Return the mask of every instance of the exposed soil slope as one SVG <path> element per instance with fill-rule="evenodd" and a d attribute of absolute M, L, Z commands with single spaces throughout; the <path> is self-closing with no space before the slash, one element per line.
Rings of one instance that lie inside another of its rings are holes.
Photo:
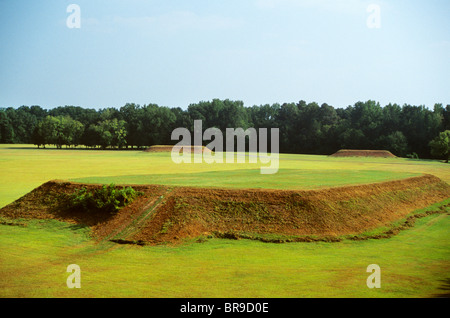
<path fill-rule="evenodd" d="M 390 152 L 391 151 L 383 150 L 353 150 L 343 149 L 331 155 L 331 156 L 336 157 L 377 157 L 390 158 L 394 158 L 397 157 Z"/>
<path fill-rule="evenodd" d="M 450 186 L 438 178 L 430 175 L 374 184 L 304 191 L 262 190 L 246 190 L 153 186 L 132 186 L 145 194 L 137 200 L 114 215 L 95 215 L 66 210 L 61 204 L 59 199 L 62 193 L 70 193 L 83 186 L 94 188 L 101 185 L 86 185 L 57 181 L 49 182 L 34 190 L 20 199 L 0 210 L 0 215 L 12 218 L 53 218 L 90 226 L 93 234 L 99 240 L 106 239 L 122 242 L 157 243 L 164 242 L 174 242 L 187 238 L 194 238 L 204 235 L 235 238 L 240 237 L 267 237 L 272 235 L 323 237 L 331 238 L 343 235 L 357 234 L 372 229 L 387 225 L 394 221 L 401 219 L 414 210 L 425 207 L 450 197 Z"/>
<path fill-rule="evenodd" d="M 143 196 L 138 197 L 133 203 L 120 210 L 120 213 L 113 215 L 106 213 L 85 213 L 68 209 L 65 205 L 64 195 L 74 193 L 75 191 L 84 187 L 89 190 L 101 188 L 101 185 L 76 183 L 57 180 L 53 180 L 46 183 L 35 189 L 21 198 L 1 209 L 0 214 L 9 218 L 55 219 L 73 223 L 86 225 L 99 230 L 102 234 L 101 230 L 106 223 L 110 227 L 118 229 L 129 221 L 135 215 L 140 213 L 149 204 L 167 191 L 165 187 L 156 185 L 133 185 L 134 190 L 143 192 Z M 117 186 L 118 189 L 123 186 Z"/>

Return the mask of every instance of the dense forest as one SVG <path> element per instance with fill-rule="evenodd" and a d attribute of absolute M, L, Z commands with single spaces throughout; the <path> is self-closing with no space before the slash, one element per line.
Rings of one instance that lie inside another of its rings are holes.
<path fill-rule="evenodd" d="M 309 103 L 305 102 L 265 105 L 246 107 L 242 101 L 223 100 L 216 99 L 189 105 L 187 109 L 163 107 L 155 104 L 141 105 L 130 103 L 120 108 L 90 109 L 74 106 L 64 106 L 51 109 L 45 109 L 39 106 L 24 106 L 17 108 L 0 108 L 0 144 L 34 144 L 41 148 L 47 145 L 55 145 L 59 148 L 82 146 L 90 148 L 137 149 L 158 144 L 168 145 L 178 143 L 171 140 L 171 133 L 175 128 L 184 127 L 193 131 L 193 120 L 203 120 L 203 129 L 215 127 L 224 132 L 226 128 L 279 128 L 280 138 L 280 153 L 331 154 L 340 149 L 367 149 L 388 150 L 398 156 L 433 158 L 429 143 L 442 132 L 450 129 L 450 105 L 435 104 L 432 110 L 422 106 L 389 104 L 384 107 L 374 101 L 359 102 L 345 108 L 336 108 L 326 104 Z"/>

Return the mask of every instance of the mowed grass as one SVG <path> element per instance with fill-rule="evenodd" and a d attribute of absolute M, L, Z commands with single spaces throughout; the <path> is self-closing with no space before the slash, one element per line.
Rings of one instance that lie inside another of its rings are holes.
<path fill-rule="evenodd" d="M 0 297 L 287 297 L 431 297 L 437 293 L 448 292 L 440 289 L 449 280 L 450 256 L 449 218 L 446 213 L 420 219 L 415 226 L 390 239 L 361 241 L 345 241 L 338 243 L 306 243 L 270 244 L 245 240 L 235 241 L 212 239 L 204 243 L 193 242 L 178 246 L 135 247 L 115 245 L 111 243 L 96 245 L 89 237 L 89 229 L 53 221 L 26 221 L 27 226 L 0 225 Z M 260 175 L 261 164 L 202 164 L 176 165 L 171 161 L 170 154 L 129 151 L 102 151 L 35 149 L 32 145 L 16 146 L 2 145 L 0 149 L 0 206 L 6 205 L 43 183 L 53 179 L 82 180 L 98 183 L 144 183 L 151 182 L 175 185 L 212 186 L 257 188 L 285 188 L 306 189 L 327 186 L 376 182 L 430 173 L 450 182 L 450 166 L 437 161 L 372 158 L 333 158 L 325 156 L 293 155 L 281 155 L 279 163 L 280 171 L 275 175 Z M 66 282 L 68 275 L 66 269 L 69 264 L 78 264 L 81 268 L 81 289 L 67 289 Z M 366 267 L 371 264 L 378 264 L 381 268 L 381 289 L 368 289 Z"/>
<path fill-rule="evenodd" d="M 269 165 L 258 163 L 196 164 L 174 164 L 169 153 L 147 153 L 139 151 L 108 151 L 73 149 L 39 149 L 31 145 L 0 145 L 0 208 L 10 203 L 42 184 L 52 179 L 75 180 L 98 183 L 108 183 L 112 181 L 116 183 L 145 183 L 150 182 L 174 185 L 257 188 L 277 188 L 312 189 L 312 188 L 376 182 L 399 179 L 426 173 L 433 174 L 450 183 L 450 166 L 438 161 L 420 161 L 401 158 L 336 158 L 324 156 L 280 154 L 279 173 L 271 175 L 260 174 L 260 168 Z"/>
<path fill-rule="evenodd" d="M 212 171 L 196 173 L 136 175 L 126 176 L 93 177 L 72 179 L 70 180 L 83 183 L 116 184 L 157 184 L 177 186 L 212 187 L 270 189 L 312 189 L 378 182 L 393 180 L 416 176 L 421 174 L 401 172 L 401 173 L 371 170 L 356 171 L 346 170 L 324 170 L 280 169 L 275 175 L 261 175 L 260 171 L 256 169 L 248 170 L 243 170 L 221 171 Z"/>

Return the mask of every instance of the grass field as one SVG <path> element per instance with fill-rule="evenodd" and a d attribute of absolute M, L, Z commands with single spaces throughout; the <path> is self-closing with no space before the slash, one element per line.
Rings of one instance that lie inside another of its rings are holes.
<path fill-rule="evenodd" d="M 110 181 L 117 182 L 144 183 L 151 182 L 175 185 L 221 186 L 259 188 L 278 188 L 309 189 L 324 186 L 334 186 L 392 180 L 425 173 L 432 174 L 450 183 L 450 170 L 449 166 L 437 161 L 415 160 L 399 158 L 334 158 L 326 156 L 298 155 L 280 154 L 279 173 L 274 175 L 263 175 L 259 173 L 260 164 L 196 164 L 178 165 L 172 162 L 169 153 L 149 153 L 133 151 L 107 151 L 40 149 L 30 145 L 0 145 L 0 162 L 1 166 L 0 183 L 0 207 L 5 206 L 43 183 L 53 179 L 71 180 L 106 183 Z M 240 176 L 237 181 L 235 176 Z"/>
<path fill-rule="evenodd" d="M 408 229 L 389 239 L 361 241 L 344 241 L 336 243 L 304 243 L 270 244 L 253 241 L 210 239 L 203 243 L 194 243 L 175 246 L 148 246 L 144 247 L 117 245 L 107 242 L 98 245 L 89 239 L 89 229 L 55 221 L 14 221 L 16 226 L 0 224 L 0 297 L 287 297 L 430 297 L 450 291 L 441 289 L 449 280 L 450 254 L 449 213 L 434 215 L 418 220 L 414 228 Z M 396 158 L 332 158 L 325 156 L 293 155 L 280 155 L 280 172 L 275 175 L 260 175 L 259 164 L 203 164 L 177 165 L 171 162 L 169 153 L 159 153 L 39 149 L 25 145 L 2 145 L 0 149 L 0 206 L 5 206 L 45 182 L 54 179 L 60 179 L 99 183 L 160 184 L 246 188 L 309 189 L 386 181 L 430 173 L 450 183 L 450 166 L 437 161 L 415 160 Z M 371 263 L 381 266 L 381 289 L 370 289 L 366 286 L 367 268 Z M 69 264 L 78 264 L 81 269 L 81 289 L 67 289 L 66 282 L 68 275 L 66 269 Z"/>

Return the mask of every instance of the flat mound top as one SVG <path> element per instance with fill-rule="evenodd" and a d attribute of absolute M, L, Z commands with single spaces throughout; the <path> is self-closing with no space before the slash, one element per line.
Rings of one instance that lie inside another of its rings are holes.
<path fill-rule="evenodd" d="M 391 151 L 383 150 L 357 150 L 343 149 L 331 155 L 333 157 L 375 157 L 390 158 L 394 158 L 397 157 L 390 152 Z"/>
<path fill-rule="evenodd" d="M 173 149 L 178 150 L 182 150 L 181 148 L 187 146 L 167 145 L 155 145 L 146 149 L 145 152 L 172 152 Z M 204 146 L 191 146 L 191 153 L 209 151 L 209 149 Z"/>

